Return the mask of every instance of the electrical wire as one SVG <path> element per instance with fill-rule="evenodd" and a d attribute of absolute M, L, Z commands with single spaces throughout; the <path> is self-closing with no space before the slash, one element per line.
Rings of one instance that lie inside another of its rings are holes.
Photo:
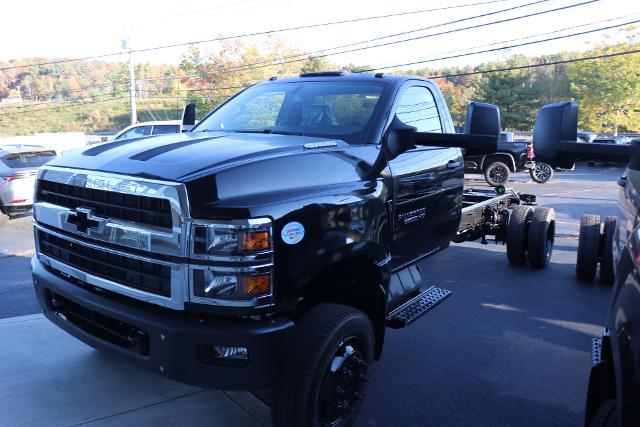
<path fill-rule="evenodd" d="M 361 51 L 380 47 L 387 46 L 444 35 L 456 32 L 479 28 L 506 22 L 508 22 L 568 9 L 600 1 L 602 0 L 588 0 L 579 3 L 575 3 L 560 7 L 504 19 L 435 33 L 399 40 L 387 42 L 375 45 L 361 47 L 332 53 L 309 56 L 303 58 L 284 61 L 281 60 L 268 63 L 264 61 L 250 64 L 245 64 L 235 67 L 221 67 L 213 71 L 217 73 L 227 73 L 265 68 L 273 66 L 306 61 L 310 59 L 320 58 Z M 339 48 L 339 46 L 318 51 L 299 54 L 290 57 L 296 57 Z M 194 75 L 180 76 L 184 78 L 191 77 L 202 77 L 202 74 Z M 389 36 L 383 36 L 381 37 L 368 40 L 370 41 L 387 38 Z M 410 33 L 420 30 L 410 30 L 404 33 Z M 528 5 L 539 3 L 539 1 L 527 4 Z M 393 35 L 396 36 L 402 33 L 397 33 Z M 364 43 L 358 42 L 351 45 Z M 205 74 L 209 76 L 212 72 Z M 447 23 L 437 25 L 446 25 Z M 500 13 L 501 11 L 493 13 Z M 286 57 L 280 58 L 285 59 Z"/>
<path fill-rule="evenodd" d="M 523 37 L 484 44 L 462 49 L 453 50 L 436 52 L 430 55 L 411 58 L 407 61 L 428 60 L 432 60 L 435 55 L 443 55 L 462 52 L 470 51 L 484 47 L 493 46 L 505 43 L 510 43 L 542 36 L 564 32 L 574 29 L 591 26 L 593 25 L 610 22 L 634 16 L 640 15 L 640 11 L 638 11 L 633 13 L 619 16 L 618 17 L 595 21 L 583 24 L 566 27 L 542 33 L 539 33 Z M 383 67 L 387 65 L 386 63 L 375 65 L 375 67 Z"/>
<path fill-rule="evenodd" d="M 292 31 L 307 29 L 358 22 L 402 16 L 410 15 L 443 10 L 455 9 L 508 1 L 509 0 L 489 0 L 485 1 L 459 5 L 445 6 L 437 8 L 427 9 L 375 16 L 343 20 L 314 24 L 269 30 L 228 36 L 222 36 L 210 39 L 198 40 L 153 47 L 129 50 L 132 53 L 145 52 L 164 49 L 207 43 L 232 39 L 236 39 Z M 130 53 L 128 52 L 114 52 L 96 55 L 66 59 L 37 63 L 18 65 L 0 68 L 0 71 L 21 68 L 49 65 L 85 60 L 92 60 L 106 57 L 123 55 Z M 543 1 L 551 1 L 549 0 L 540 0 Z"/>
<path fill-rule="evenodd" d="M 579 36 L 592 33 L 634 24 L 640 22 L 640 20 L 633 20 L 620 24 L 589 30 L 583 31 L 576 33 L 527 42 L 505 46 L 467 53 L 445 56 L 427 60 L 411 62 L 398 65 L 394 65 L 388 66 L 371 68 L 357 71 L 359 73 L 375 71 L 398 67 L 403 67 L 420 64 L 442 60 L 464 57 L 478 54 L 491 52 L 536 44 L 541 43 L 558 40 Z"/>

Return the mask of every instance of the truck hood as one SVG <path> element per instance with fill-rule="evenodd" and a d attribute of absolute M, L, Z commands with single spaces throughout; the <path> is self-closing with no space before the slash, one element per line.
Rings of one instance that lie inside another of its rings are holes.
<path fill-rule="evenodd" d="M 349 146 L 345 142 L 326 138 L 271 134 L 226 133 L 222 132 L 210 133 L 189 132 L 185 133 L 134 139 L 112 142 L 73 151 L 51 161 L 47 165 L 107 172 L 119 174 L 179 182 L 186 182 L 215 171 L 264 159 L 290 155 L 306 151 L 303 145 L 331 141 L 335 141 L 339 147 Z"/>

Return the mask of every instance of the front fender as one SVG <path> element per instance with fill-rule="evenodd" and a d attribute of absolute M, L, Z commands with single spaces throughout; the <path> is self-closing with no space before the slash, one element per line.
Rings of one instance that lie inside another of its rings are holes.
<path fill-rule="evenodd" d="M 292 308 L 303 294 L 306 287 L 318 274 L 330 267 L 356 257 L 365 258 L 376 264 L 382 264 L 388 259 L 390 246 L 387 216 L 382 198 L 361 198 L 353 196 L 341 196 L 338 203 L 317 203 L 313 203 L 291 212 L 276 220 L 274 224 L 275 274 L 275 297 L 279 306 L 284 309 Z M 292 225 L 303 230 L 304 235 L 300 241 L 296 242 L 283 235 Z"/>

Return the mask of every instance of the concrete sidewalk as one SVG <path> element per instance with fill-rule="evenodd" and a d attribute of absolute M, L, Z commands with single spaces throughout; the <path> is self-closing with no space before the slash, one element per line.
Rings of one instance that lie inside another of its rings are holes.
<path fill-rule="evenodd" d="M 269 408 L 249 393 L 225 392 L 201 389 L 174 382 L 98 352 L 63 332 L 39 314 L 4 319 L 0 319 L 0 424 L 4 426 L 67 426 L 75 425 L 110 426 L 184 425 L 195 426 L 270 426 Z"/>

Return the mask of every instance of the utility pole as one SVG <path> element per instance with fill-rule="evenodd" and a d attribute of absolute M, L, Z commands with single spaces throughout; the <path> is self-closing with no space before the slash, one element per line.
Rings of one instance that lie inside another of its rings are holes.
<path fill-rule="evenodd" d="M 130 82 L 129 80 L 130 103 L 130 113 L 131 125 L 137 123 L 136 93 L 135 69 L 134 67 L 132 50 L 129 42 L 129 38 L 125 38 L 127 39 L 122 39 L 122 49 L 128 51 L 129 55 L 128 66 L 129 70 L 129 74 Z"/>

